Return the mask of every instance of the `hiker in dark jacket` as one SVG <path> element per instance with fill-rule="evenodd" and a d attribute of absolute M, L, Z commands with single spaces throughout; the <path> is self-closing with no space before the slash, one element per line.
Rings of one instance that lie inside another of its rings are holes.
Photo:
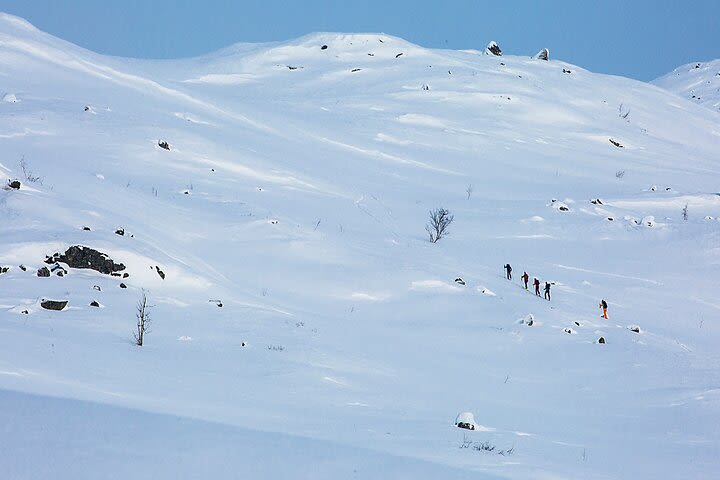
<path fill-rule="evenodd" d="M 534 283 L 533 283 L 535 290 L 535 294 L 536 296 L 540 296 L 540 281 L 535 276 L 534 279 Z"/>
<path fill-rule="evenodd" d="M 545 282 L 544 294 L 544 298 L 550 301 L 550 289 L 551 285 L 549 282 Z"/>
<path fill-rule="evenodd" d="M 508 280 L 511 280 L 512 278 L 511 271 L 512 273 L 512 268 L 509 263 L 504 266 L 504 267 L 506 271 L 506 276 Z"/>
<path fill-rule="evenodd" d="M 524 272 L 521 278 L 524 284 L 525 291 L 526 290 L 528 290 L 528 286 L 529 276 L 527 273 L 528 272 Z"/>

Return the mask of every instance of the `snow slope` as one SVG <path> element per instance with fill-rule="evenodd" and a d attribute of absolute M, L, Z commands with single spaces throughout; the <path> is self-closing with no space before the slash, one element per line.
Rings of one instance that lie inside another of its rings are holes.
<path fill-rule="evenodd" d="M 681 66 L 669 73 L 653 81 L 652 83 L 690 100 L 694 103 L 705 106 L 716 112 L 720 112 L 720 59 L 707 62 L 697 62 Z"/>
<path fill-rule="evenodd" d="M 9 101 L 0 103 L 0 182 L 20 180 L 21 188 L 0 190 L 0 265 L 10 267 L 0 278 L 0 396 L 3 452 L 0 465 L 13 478 L 392 478 L 714 478 L 719 465 L 720 361 L 716 273 L 720 260 L 719 131 L 717 114 L 656 87 L 628 79 L 595 74 L 559 61 L 426 49 L 384 34 L 314 34 L 286 43 L 234 46 L 204 57 L 170 62 L 103 57 L 49 36 L 16 17 L 0 15 L 0 89 Z M 70 267 L 66 276 L 36 277 L 45 257 L 74 245 L 88 246 L 127 266 L 128 279 Z M 455 216 L 448 235 L 432 245 L 424 230 L 429 210 L 443 206 Z M 143 289 L 153 306 L 146 346 L 134 347 L 135 307 Z M 518 280 L 523 271 L 554 284 L 550 303 L 525 291 Z M 452 425 L 460 412 L 472 412 L 479 429 L 467 432 Z M 42 298 L 70 301 L 60 313 L 40 308 Z M 610 320 L 599 319 L 599 299 L 608 300 Z M 514 281 L 506 281 L 502 265 L 514 265 Z"/>

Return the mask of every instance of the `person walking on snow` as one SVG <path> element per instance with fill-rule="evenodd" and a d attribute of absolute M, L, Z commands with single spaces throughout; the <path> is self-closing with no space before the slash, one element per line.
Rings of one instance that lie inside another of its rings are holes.
<path fill-rule="evenodd" d="M 603 299 L 602 299 L 599 306 L 602 310 L 603 313 L 602 313 L 601 317 L 605 318 L 603 319 L 608 319 L 607 313 L 607 309 L 608 307 L 607 302 Z"/>
<path fill-rule="evenodd" d="M 524 272 L 521 278 L 524 284 L 525 291 L 526 290 L 528 290 L 528 286 L 529 276 L 527 273 L 528 272 Z"/>
<path fill-rule="evenodd" d="M 512 273 L 512 268 L 509 263 L 504 266 L 504 267 L 506 271 L 506 276 L 508 280 L 511 280 L 512 278 L 511 271 Z"/>
<path fill-rule="evenodd" d="M 534 283 L 533 283 L 535 290 L 535 294 L 536 296 L 540 296 L 540 281 L 535 276 L 534 279 Z"/>
<path fill-rule="evenodd" d="M 550 289 L 551 285 L 549 282 L 545 282 L 544 293 L 544 298 L 550 301 Z"/>

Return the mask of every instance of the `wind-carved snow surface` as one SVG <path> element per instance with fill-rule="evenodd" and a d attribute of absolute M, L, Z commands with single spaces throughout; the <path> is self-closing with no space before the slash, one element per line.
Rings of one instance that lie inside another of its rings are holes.
<path fill-rule="evenodd" d="M 103 57 L 42 33 L 19 18 L 0 14 L 0 93 L 16 95 L 17 102 L 0 102 L 0 268 L 0 420 L 3 443 L 0 468 L 5 478 L 214 478 L 601 479 L 714 478 L 719 466 L 720 373 L 717 276 L 720 205 L 717 113 L 640 82 L 592 73 L 561 61 L 482 54 L 482 43 L 464 51 L 429 50 L 385 34 L 314 34 L 284 43 L 233 46 L 200 58 L 161 62 Z M 76 245 L 92 248 L 125 267 L 111 275 L 45 260 Z M 436 208 L 447 208 L 455 219 L 438 243 L 430 243 L 425 227 Z M 146 294 L 150 324 L 142 348 L 133 342 L 142 292 Z M 455 427 L 458 412 L 473 412 L 475 431 Z M 43 309 L 43 300 L 68 301 L 62 312 Z M 600 300 L 608 302 L 608 319 L 601 318 Z M 513 280 L 506 280 L 506 263 L 513 265 Z M 534 295 L 533 278 L 541 282 L 540 297 Z M 548 281 L 552 300 L 541 297 Z M 528 291 L 519 279 L 529 273 Z"/>

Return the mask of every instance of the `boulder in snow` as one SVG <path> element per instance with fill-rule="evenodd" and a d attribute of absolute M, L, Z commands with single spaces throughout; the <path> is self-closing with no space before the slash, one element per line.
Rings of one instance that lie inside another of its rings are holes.
<path fill-rule="evenodd" d="M 15 190 L 19 190 L 21 186 L 21 183 L 17 180 L 8 180 L 8 183 L 7 188 L 10 189 Z"/>
<path fill-rule="evenodd" d="M 68 302 L 69 301 L 61 301 L 47 300 L 43 299 L 41 302 L 41 307 L 48 310 L 60 311 L 64 309 Z"/>
<path fill-rule="evenodd" d="M 473 413 L 469 412 L 461 412 L 456 418 L 455 425 L 460 428 L 471 430 L 475 430 L 477 426 L 475 422 Z"/>
<path fill-rule="evenodd" d="M 16 103 L 19 101 L 18 100 L 15 94 L 11 93 L 6 93 L 3 98 L 3 102 L 10 103 Z"/>
<path fill-rule="evenodd" d="M 538 52 L 533 58 L 536 59 L 540 60 L 549 61 L 549 50 L 546 48 L 544 48 Z"/>
<path fill-rule="evenodd" d="M 485 52 L 486 55 L 502 56 L 502 52 L 499 46 L 495 41 L 490 41 L 486 47 Z"/>
<path fill-rule="evenodd" d="M 161 148 L 169 151 L 170 149 L 169 143 L 168 142 L 163 140 L 159 140 L 158 142 L 158 146 Z"/>
<path fill-rule="evenodd" d="M 455 282 L 456 283 L 460 285 L 466 285 L 465 281 L 461 278 L 459 277 L 454 280 Z"/>
<path fill-rule="evenodd" d="M 165 278 L 165 273 L 158 267 L 160 266 L 155 266 L 155 269 L 159 276 L 164 280 Z"/>
<path fill-rule="evenodd" d="M 37 275 L 39 277 L 50 277 L 50 271 L 47 267 L 43 267 L 39 269 L 38 268 Z"/>

